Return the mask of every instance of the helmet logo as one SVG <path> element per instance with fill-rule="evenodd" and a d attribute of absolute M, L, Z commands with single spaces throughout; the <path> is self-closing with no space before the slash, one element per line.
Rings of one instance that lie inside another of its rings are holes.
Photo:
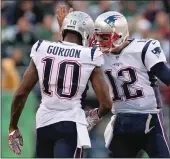
<path fill-rule="evenodd" d="M 107 19 L 103 20 L 112 27 L 114 27 L 114 24 L 116 20 L 122 17 L 122 15 L 111 15 L 113 16 L 109 16 Z"/>

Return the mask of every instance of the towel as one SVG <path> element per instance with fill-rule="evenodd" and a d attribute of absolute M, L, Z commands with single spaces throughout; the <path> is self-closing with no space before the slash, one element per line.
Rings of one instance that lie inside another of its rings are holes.
<path fill-rule="evenodd" d="M 78 143 L 77 147 L 79 148 L 83 148 L 86 149 L 87 148 L 91 148 L 91 143 L 88 131 L 87 129 L 87 125 L 81 124 L 80 123 L 76 123 L 77 129 L 77 139 Z"/>
<path fill-rule="evenodd" d="M 109 148 L 110 143 L 113 137 L 113 131 L 116 117 L 116 115 L 113 115 L 111 118 L 110 122 L 107 124 L 104 134 L 105 143 L 105 147 L 108 148 Z"/>

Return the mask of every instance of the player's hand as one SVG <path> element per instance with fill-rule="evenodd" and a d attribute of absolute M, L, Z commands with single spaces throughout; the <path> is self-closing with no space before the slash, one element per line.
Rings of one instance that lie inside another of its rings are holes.
<path fill-rule="evenodd" d="M 88 131 L 92 130 L 94 126 L 96 126 L 99 122 L 101 120 L 98 115 L 98 108 L 94 108 L 96 109 L 92 109 L 88 111 L 85 112 L 87 113 L 85 113 L 87 117 L 86 117 L 88 124 L 88 128 L 87 126 L 88 130 Z"/>
<path fill-rule="evenodd" d="M 8 141 L 9 148 L 12 149 L 10 150 L 17 154 L 21 154 L 21 150 L 20 146 L 23 146 L 23 139 L 19 129 L 15 129 L 17 130 L 11 130 L 13 131 L 9 132 Z"/>
<path fill-rule="evenodd" d="M 58 23 L 61 29 L 63 21 L 65 17 L 68 13 L 68 12 L 65 5 L 60 6 L 57 10 L 57 17 Z M 73 10 L 73 8 L 70 8 L 69 11 L 70 14 Z"/>

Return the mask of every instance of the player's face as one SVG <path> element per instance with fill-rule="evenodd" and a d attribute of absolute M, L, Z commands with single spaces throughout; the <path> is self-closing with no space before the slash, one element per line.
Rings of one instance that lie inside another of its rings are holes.
<path fill-rule="evenodd" d="M 108 33 L 95 33 L 94 35 L 94 39 L 92 40 L 93 42 L 93 46 L 98 46 L 101 50 L 103 53 L 107 53 L 110 47 L 110 42 L 111 38 L 110 40 L 110 34 Z"/>
<path fill-rule="evenodd" d="M 97 33 L 96 35 L 99 42 L 101 44 L 105 42 L 108 42 L 110 39 L 110 34 L 99 34 Z"/>
<path fill-rule="evenodd" d="M 115 45 L 114 47 L 114 42 L 119 39 L 119 36 L 115 33 L 105 33 L 99 32 L 101 33 L 95 33 L 95 39 L 94 37 L 95 41 L 95 45 L 100 47 L 100 48 L 103 53 L 107 53 L 112 49 L 117 47 Z"/>

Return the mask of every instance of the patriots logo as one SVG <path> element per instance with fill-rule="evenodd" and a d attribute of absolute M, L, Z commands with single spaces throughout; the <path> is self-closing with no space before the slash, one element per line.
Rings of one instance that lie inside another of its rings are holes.
<path fill-rule="evenodd" d="M 161 48 L 159 47 L 157 47 L 153 49 L 152 52 L 153 53 L 154 53 L 158 58 L 161 52 Z"/>
<path fill-rule="evenodd" d="M 110 16 L 106 19 L 104 21 L 112 27 L 113 27 L 116 20 L 122 17 L 121 15 L 112 15 L 114 16 Z"/>

